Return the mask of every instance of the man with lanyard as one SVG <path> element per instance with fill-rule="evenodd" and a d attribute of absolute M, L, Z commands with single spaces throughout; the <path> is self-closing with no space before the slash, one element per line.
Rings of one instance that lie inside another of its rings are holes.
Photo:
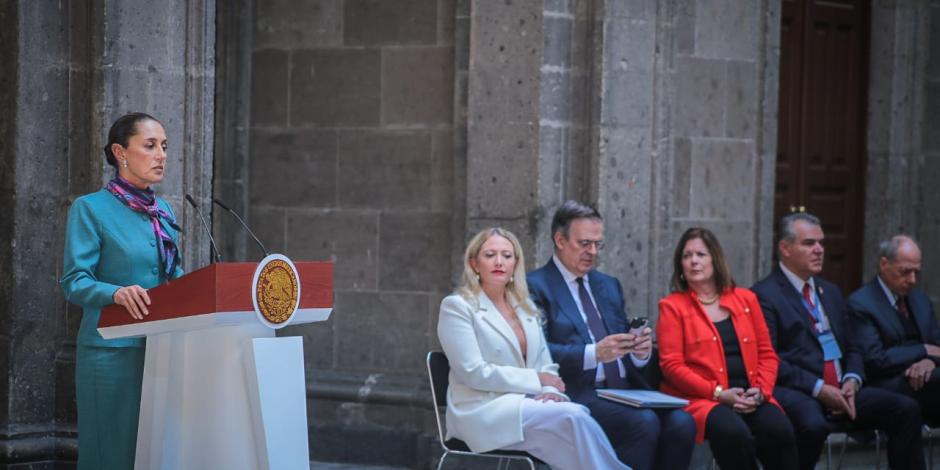
<path fill-rule="evenodd" d="M 891 468 L 919 469 L 924 467 L 920 435 L 921 424 L 919 407 L 915 401 L 903 395 L 872 387 L 862 387 L 865 375 L 863 360 L 849 329 L 849 309 L 839 288 L 818 276 L 823 267 L 824 235 L 819 219 L 807 213 L 795 213 L 782 218 L 779 224 L 777 250 L 779 263 L 770 274 L 752 287 L 759 299 L 780 363 L 774 396 L 783 407 L 794 426 L 798 441 L 800 469 L 811 469 L 815 467 L 830 429 L 829 419 L 848 419 L 859 429 L 879 429 L 889 434 L 888 457 Z"/>

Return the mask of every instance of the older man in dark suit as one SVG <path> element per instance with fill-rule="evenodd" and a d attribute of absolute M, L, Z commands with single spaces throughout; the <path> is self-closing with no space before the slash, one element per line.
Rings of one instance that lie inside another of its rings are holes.
<path fill-rule="evenodd" d="M 780 363 L 774 396 L 784 408 L 797 433 L 800 468 L 811 469 L 815 467 L 830 429 L 827 417 L 840 416 L 853 421 L 860 429 L 881 429 L 889 435 L 888 456 L 891 468 L 915 469 L 924 467 L 920 436 L 921 422 L 918 403 L 907 396 L 872 387 L 862 387 L 865 376 L 864 365 L 848 323 L 849 309 L 839 288 L 818 275 L 823 269 L 824 235 L 819 219 L 807 213 L 795 213 L 782 218 L 779 224 L 777 251 L 780 262 L 770 274 L 752 287 L 760 302 Z"/>
<path fill-rule="evenodd" d="M 619 280 L 594 270 L 598 253 L 603 244 L 603 224 L 600 214 L 594 209 L 574 201 L 567 201 L 556 211 L 552 224 L 554 255 L 545 266 L 526 275 L 531 297 L 546 316 L 545 333 L 553 359 L 559 364 L 561 376 L 573 401 L 584 404 L 605 431 L 622 461 L 635 469 L 688 469 L 695 433 L 695 423 L 687 412 L 678 409 L 658 411 L 634 408 L 601 399 L 596 394 L 596 388 L 652 388 L 644 369 L 658 369 L 652 349 L 650 328 L 628 333 L 622 288 Z"/>
<path fill-rule="evenodd" d="M 921 252 L 916 242 L 909 236 L 897 235 L 881 243 L 878 275 L 850 296 L 849 301 L 853 314 L 856 332 L 870 382 L 874 385 L 913 397 L 920 403 L 925 420 L 930 424 L 940 424 L 940 371 L 936 367 L 940 358 L 940 329 L 930 300 L 924 292 L 915 287 L 921 268 Z"/>

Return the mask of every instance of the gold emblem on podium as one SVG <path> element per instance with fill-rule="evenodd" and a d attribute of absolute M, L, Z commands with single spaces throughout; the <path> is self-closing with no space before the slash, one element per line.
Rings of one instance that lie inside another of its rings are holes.
<path fill-rule="evenodd" d="M 275 254 L 267 257 L 261 262 L 256 270 L 253 286 L 253 298 L 256 311 L 261 321 L 272 328 L 279 328 L 286 325 L 295 312 L 299 304 L 300 294 L 299 277 L 296 268 L 290 260 L 282 255 Z"/>

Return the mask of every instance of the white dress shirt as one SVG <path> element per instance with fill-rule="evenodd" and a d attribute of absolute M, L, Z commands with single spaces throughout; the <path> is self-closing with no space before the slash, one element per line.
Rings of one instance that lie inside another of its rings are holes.
<path fill-rule="evenodd" d="M 826 323 L 827 327 L 831 329 L 824 307 L 818 296 L 814 280 L 812 276 L 806 281 L 803 280 L 798 276 L 786 268 L 782 262 L 778 264 L 782 271 L 799 294 L 803 299 L 803 285 L 808 283 L 813 294 L 814 301 L 820 315 L 820 319 Z M 843 382 L 850 378 L 856 379 L 860 387 L 862 384 L 862 379 L 858 374 L 852 373 L 848 373 L 843 376 L 840 361 L 834 361 L 837 376 Z M 821 390 L 824 384 L 823 378 L 818 378 L 812 392 L 812 397 L 817 397 Z"/>
<path fill-rule="evenodd" d="M 581 302 L 577 280 L 578 276 L 570 272 L 562 263 L 558 258 L 557 255 L 553 255 L 553 261 L 564 279 L 582 319 L 586 325 L 588 324 L 586 315 L 583 306 Z M 590 328 L 586 328 L 593 343 L 585 345 L 584 354 L 584 370 L 596 369 L 596 381 L 600 382 L 606 379 L 603 366 L 599 368 L 595 352 L 596 346 L 596 339 Z M 596 300 L 590 287 L 588 276 L 586 273 L 583 277 L 584 285 L 588 294 L 596 309 L 600 312 Z M 644 359 L 641 359 L 630 353 L 631 360 L 636 367 L 642 368 L 650 362 L 651 354 Z M 626 377 L 626 371 L 622 362 L 618 358 L 617 363 L 621 377 Z"/>
<path fill-rule="evenodd" d="M 900 297 L 892 291 L 890 289 L 883 281 L 880 276 L 876 276 L 876 277 L 882 289 L 888 300 L 890 305 L 896 309 L 897 309 L 897 303 Z"/>

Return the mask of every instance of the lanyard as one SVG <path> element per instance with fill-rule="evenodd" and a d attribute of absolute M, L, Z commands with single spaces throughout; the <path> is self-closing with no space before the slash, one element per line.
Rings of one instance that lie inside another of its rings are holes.
<path fill-rule="evenodd" d="M 816 328 L 817 332 L 821 333 L 829 330 L 828 320 L 824 318 L 820 308 L 820 300 L 815 290 L 811 288 L 810 291 L 814 304 L 810 304 L 803 295 L 800 295 L 801 301 L 805 307 L 810 313 L 816 322 Z"/>

